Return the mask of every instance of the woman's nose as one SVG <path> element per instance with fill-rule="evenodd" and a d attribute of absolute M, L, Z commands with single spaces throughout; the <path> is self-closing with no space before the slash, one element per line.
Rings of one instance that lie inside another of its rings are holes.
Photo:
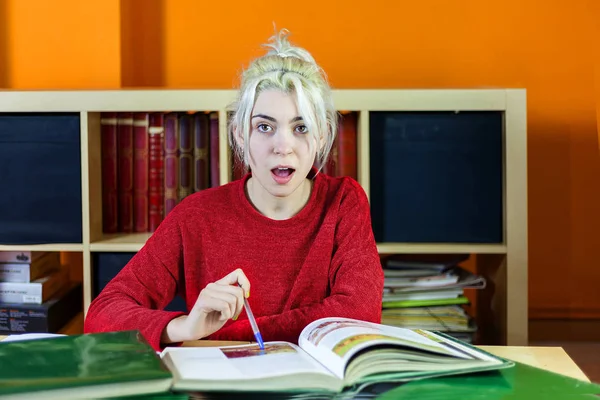
<path fill-rule="evenodd" d="M 289 130 L 283 129 L 277 131 L 273 138 L 274 139 L 273 146 L 273 150 L 275 154 L 279 154 L 284 155 L 288 154 L 292 152 L 293 144 L 293 134 Z"/>

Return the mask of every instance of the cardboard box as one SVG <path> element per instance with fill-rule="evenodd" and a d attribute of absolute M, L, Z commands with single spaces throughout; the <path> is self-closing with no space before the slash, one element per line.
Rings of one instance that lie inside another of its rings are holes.
<path fill-rule="evenodd" d="M 41 304 L 24 304 L 0 303 L 0 334 L 3 335 L 27 333 L 57 333 L 71 320 L 82 311 L 83 305 L 83 300 L 82 287 L 81 283 L 74 283 L 49 300 Z"/>
<path fill-rule="evenodd" d="M 0 282 L 0 302 L 5 303 L 22 303 L 41 304 L 45 301 L 48 300 L 62 289 L 69 284 L 69 276 L 66 268 L 62 268 L 44 277 L 38 279 L 32 282 L 25 283 L 5 282 Z"/>
<path fill-rule="evenodd" d="M 57 270 L 61 267 L 60 260 L 60 254 L 56 252 L 47 253 L 39 257 L 34 258 L 29 262 L 1 262 L 3 255 L 0 251 L 0 282 L 5 282 L 26 283 L 31 282 L 48 275 L 52 272 Z M 11 257 L 4 257 L 4 259 L 8 259 Z"/>

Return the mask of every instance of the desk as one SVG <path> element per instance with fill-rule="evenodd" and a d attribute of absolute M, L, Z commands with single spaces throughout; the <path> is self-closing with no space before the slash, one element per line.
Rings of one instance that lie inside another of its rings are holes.
<path fill-rule="evenodd" d="M 561 347 L 540 347 L 518 346 L 478 346 L 478 347 L 495 355 L 528 365 L 540 368 L 589 382 L 590 380 Z M 209 347 L 231 345 L 247 344 L 251 342 L 215 341 L 200 340 L 182 343 L 185 347 Z M 0 341 L 7 337 L 0 335 Z"/>

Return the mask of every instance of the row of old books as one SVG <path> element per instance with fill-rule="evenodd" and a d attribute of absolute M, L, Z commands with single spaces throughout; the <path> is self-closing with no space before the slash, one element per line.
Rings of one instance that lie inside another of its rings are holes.
<path fill-rule="evenodd" d="M 103 223 L 103 233 L 153 232 L 168 213 L 182 200 L 191 193 L 219 185 L 219 161 L 218 112 L 103 112 L 100 119 L 101 129 Z"/>
<path fill-rule="evenodd" d="M 62 266 L 59 252 L 13 251 L 0 251 L 0 335 L 22 333 L 39 333 L 56 332 L 81 311 L 82 307 L 82 287 L 80 282 L 71 282 L 68 270 Z"/>
<path fill-rule="evenodd" d="M 333 176 L 349 176 L 357 180 L 358 172 L 358 165 L 357 146 L 359 117 L 357 112 L 341 112 L 338 124 L 338 130 L 331 149 L 330 156 L 327 162 L 322 169 L 323 173 Z"/>
<path fill-rule="evenodd" d="M 468 256 L 443 261 L 432 261 L 397 259 L 391 258 L 386 260 L 383 265 L 384 271 L 384 290 L 382 308 L 382 324 L 413 329 L 422 329 L 440 331 L 466 342 L 473 343 L 477 330 L 474 318 L 468 314 L 464 307 L 470 303 L 469 298 L 464 294 L 464 289 L 483 289 L 486 285 L 485 279 L 463 268 L 460 263 L 467 260 Z"/>
<path fill-rule="evenodd" d="M 219 117 L 217 112 L 103 112 L 100 117 L 102 177 L 102 220 L 104 233 L 153 232 L 168 213 L 188 195 L 220 184 L 219 147 Z M 337 135 L 332 148 L 330 157 L 321 172 L 336 176 L 350 176 L 357 180 L 357 134 L 358 114 L 354 112 L 341 113 Z M 234 157 L 231 174 L 232 180 L 240 178 L 247 172 Z"/>

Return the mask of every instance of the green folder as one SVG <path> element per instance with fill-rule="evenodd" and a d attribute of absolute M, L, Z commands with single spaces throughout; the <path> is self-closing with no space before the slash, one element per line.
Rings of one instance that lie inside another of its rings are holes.
<path fill-rule="evenodd" d="M 172 381 L 172 374 L 162 363 L 157 354 L 138 331 L 122 331 L 57 337 L 27 341 L 0 342 L 0 400 L 6 396 L 12 399 L 21 394 L 24 399 L 43 399 L 99 398 L 113 396 L 129 396 L 154 393 L 161 394 L 169 391 Z"/>
<path fill-rule="evenodd" d="M 414 300 L 385 301 L 387 300 L 382 301 L 382 308 L 386 309 L 389 308 L 407 308 L 412 307 L 435 306 L 465 304 L 469 304 L 469 299 L 464 296 L 458 296 L 460 297 L 445 299 Z"/>
<path fill-rule="evenodd" d="M 382 400 L 405 399 L 436 400 L 455 400 L 478 399 L 484 400 L 549 399 L 553 400 L 568 399 L 576 400 L 581 399 L 598 398 L 594 395 L 600 394 L 600 384 L 586 382 L 521 363 L 516 362 L 514 367 L 495 371 L 456 376 L 451 376 L 413 381 L 390 390 L 377 397 Z"/>

